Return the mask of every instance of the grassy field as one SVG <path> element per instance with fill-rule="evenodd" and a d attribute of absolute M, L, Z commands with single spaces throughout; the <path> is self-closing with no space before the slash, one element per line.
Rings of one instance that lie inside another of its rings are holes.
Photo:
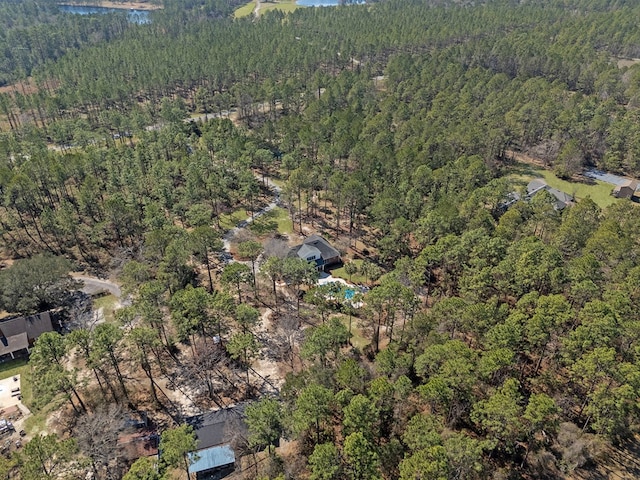
<path fill-rule="evenodd" d="M 282 234 L 288 234 L 293 233 L 293 225 L 288 211 L 284 208 L 276 207 L 273 211 L 274 217 L 278 224 L 278 232 Z"/>
<path fill-rule="evenodd" d="M 361 350 L 368 345 L 369 345 L 370 341 L 364 337 L 361 330 L 358 325 L 358 318 L 352 315 L 351 320 L 351 331 L 352 335 L 351 340 L 351 344 Z M 347 329 L 349 328 L 349 316 L 341 314 L 337 316 Z"/>
<path fill-rule="evenodd" d="M 244 208 L 241 208 L 230 213 L 220 215 L 220 226 L 226 230 L 236 227 L 238 223 L 249 218 L 249 216 Z"/>
<path fill-rule="evenodd" d="M 94 299 L 93 304 L 93 308 L 96 310 L 102 308 L 104 317 L 106 322 L 111 322 L 115 321 L 115 307 L 118 301 L 116 297 L 112 295 L 107 295 L 102 297 Z"/>
<path fill-rule="evenodd" d="M 234 17 L 236 18 L 240 18 L 245 17 L 251 15 L 253 11 L 255 8 L 255 3 L 254 1 L 250 1 L 250 2 L 243 6 L 238 8 L 234 13 Z"/>
<path fill-rule="evenodd" d="M 262 236 L 272 233 L 289 234 L 293 232 L 293 226 L 287 210 L 279 207 L 277 207 L 272 210 L 257 218 L 251 223 L 249 227 L 252 232 L 258 236 Z"/>
<path fill-rule="evenodd" d="M 23 374 L 29 371 L 28 363 L 27 359 L 23 359 L 21 358 L 0 363 L 0 380 L 6 379 L 18 374 Z"/>
<path fill-rule="evenodd" d="M 270 10 L 279 10 L 285 12 L 291 12 L 301 7 L 296 4 L 295 0 L 278 0 L 276 1 L 261 2 L 259 13 L 261 15 Z M 234 15 L 235 18 L 240 18 L 248 16 L 252 14 L 256 5 L 254 1 L 252 1 L 235 10 Z"/>
<path fill-rule="evenodd" d="M 282 11 L 286 13 L 291 12 L 301 7 L 296 4 L 294 0 L 280 0 L 282 1 L 273 2 L 261 3 L 260 14 L 261 15 L 268 11 L 273 10 L 278 10 Z"/>
<path fill-rule="evenodd" d="M 589 197 L 602 208 L 608 206 L 620 200 L 611 195 L 614 186 L 605 182 L 597 181 L 592 184 L 566 181 L 557 177 L 552 171 L 522 163 L 518 163 L 514 172 L 511 176 L 512 179 L 521 182 L 524 188 L 529 181 L 535 178 L 543 178 L 548 185 L 571 195 L 578 199 L 582 199 Z"/>
<path fill-rule="evenodd" d="M 344 266 L 341 267 L 330 272 L 333 277 L 341 278 L 349 282 L 357 284 L 365 284 L 365 277 L 357 273 L 353 274 L 350 279 L 349 276 L 346 272 Z M 351 260 L 354 263 L 360 268 L 362 264 L 363 260 L 359 259 Z"/>

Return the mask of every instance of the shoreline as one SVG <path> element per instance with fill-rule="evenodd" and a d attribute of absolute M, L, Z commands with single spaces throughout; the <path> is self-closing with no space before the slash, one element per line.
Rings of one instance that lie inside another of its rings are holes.
<path fill-rule="evenodd" d="M 130 10 L 132 9 L 142 11 L 151 11 L 163 9 L 162 5 L 152 4 L 144 2 L 129 1 L 125 2 L 116 2 L 108 0 L 100 0 L 102 1 L 74 2 L 71 1 L 58 3 L 61 6 L 71 6 L 94 7 L 110 8 L 115 9 Z"/>

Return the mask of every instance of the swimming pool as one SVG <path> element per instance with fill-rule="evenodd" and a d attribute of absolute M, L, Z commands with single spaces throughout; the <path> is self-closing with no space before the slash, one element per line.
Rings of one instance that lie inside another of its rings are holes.
<path fill-rule="evenodd" d="M 344 291 L 344 297 L 346 300 L 350 300 L 354 297 L 355 293 L 356 293 L 354 289 L 350 288 L 346 288 Z"/>

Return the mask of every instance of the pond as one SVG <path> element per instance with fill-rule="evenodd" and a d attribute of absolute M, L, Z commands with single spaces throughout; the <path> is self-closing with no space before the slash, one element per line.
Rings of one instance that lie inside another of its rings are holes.
<path fill-rule="evenodd" d="M 139 24 L 146 24 L 151 22 L 149 11 L 130 9 L 131 10 L 94 6 L 68 5 L 59 5 L 59 10 L 65 13 L 84 15 L 103 14 L 107 13 L 122 12 L 126 10 L 129 22 Z"/>

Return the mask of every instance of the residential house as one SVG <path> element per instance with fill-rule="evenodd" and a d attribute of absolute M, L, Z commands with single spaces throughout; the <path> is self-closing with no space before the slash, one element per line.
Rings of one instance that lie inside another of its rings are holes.
<path fill-rule="evenodd" d="M 634 196 L 636 191 L 638 188 L 638 180 L 629 180 L 617 186 L 613 189 L 612 195 L 618 198 L 625 198 L 630 199 Z"/>
<path fill-rule="evenodd" d="M 197 450 L 189 455 L 194 460 L 189 467 L 189 474 L 195 474 L 196 480 L 218 480 L 232 473 L 235 469 L 236 458 L 233 444 L 238 437 L 247 437 L 247 428 L 243 420 L 244 405 L 237 406 L 223 409 L 188 418 L 186 423 L 193 426 L 197 439 Z"/>
<path fill-rule="evenodd" d="M 554 205 L 555 210 L 561 210 L 570 205 L 572 205 L 574 200 L 572 196 L 566 193 L 551 187 L 542 179 L 533 179 L 527 186 L 527 199 L 530 199 L 541 191 L 545 190 L 555 198 Z"/>
<path fill-rule="evenodd" d="M 44 333 L 54 331 L 50 312 L 43 312 L 35 315 L 24 317 L 18 317 L 6 320 L 0 321 L 0 357 L 10 355 L 13 359 L 15 353 L 24 350 L 27 354 L 30 348 L 38 337 Z"/>
<path fill-rule="evenodd" d="M 340 253 L 326 240 L 320 236 L 315 234 L 306 238 L 303 243 L 292 248 L 289 252 L 288 256 L 293 258 L 297 257 L 315 264 L 318 270 L 323 271 L 327 267 L 341 263 Z"/>

